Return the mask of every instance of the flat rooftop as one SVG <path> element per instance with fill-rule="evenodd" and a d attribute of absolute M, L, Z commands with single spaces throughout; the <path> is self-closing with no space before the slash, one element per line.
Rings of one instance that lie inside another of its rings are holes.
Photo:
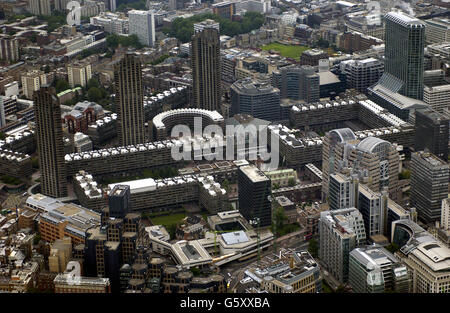
<path fill-rule="evenodd" d="M 244 166 L 240 167 L 240 169 L 253 183 L 260 182 L 269 181 L 269 178 L 260 170 L 255 166 L 251 165 L 247 165 L 249 166 Z"/>

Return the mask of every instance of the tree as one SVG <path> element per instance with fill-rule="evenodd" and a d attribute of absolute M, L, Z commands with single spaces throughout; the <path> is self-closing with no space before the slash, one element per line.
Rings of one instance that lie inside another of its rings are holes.
<path fill-rule="evenodd" d="M 394 253 L 400 249 L 400 248 L 396 243 L 392 243 L 388 245 L 384 248 L 392 253 Z"/>
<path fill-rule="evenodd" d="M 97 79 L 93 77 L 89 79 L 87 85 L 87 89 L 89 89 L 93 87 L 98 88 L 100 87 L 100 85 Z"/>
<path fill-rule="evenodd" d="M 100 89 L 96 87 L 93 87 L 88 90 L 88 100 L 94 102 L 96 102 L 102 99 L 102 93 Z"/>
<path fill-rule="evenodd" d="M 108 47 L 110 47 L 114 49 L 118 47 L 119 43 L 119 36 L 115 34 L 109 34 L 106 38 L 106 42 Z"/>
<path fill-rule="evenodd" d="M 0 132 L 0 140 L 4 140 L 6 138 L 6 134 L 4 132 Z"/>
<path fill-rule="evenodd" d="M 38 169 L 39 167 L 39 162 L 38 157 L 32 157 L 31 161 L 32 165 L 32 166 L 34 169 Z"/>
<path fill-rule="evenodd" d="M 286 214 L 285 216 L 284 208 L 280 206 L 279 206 L 275 209 L 273 221 L 274 219 L 274 221 L 272 226 L 276 235 L 280 235 L 281 232 L 283 228 L 284 224 L 287 219 Z"/>
<path fill-rule="evenodd" d="M 230 184 L 228 180 L 226 178 L 222 183 L 222 186 L 228 193 L 229 189 L 229 184 Z"/>
<path fill-rule="evenodd" d="M 316 258 L 318 257 L 319 247 L 318 242 L 314 239 L 310 239 L 308 245 L 308 251 L 311 255 L 312 257 Z"/>
<path fill-rule="evenodd" d="M 411 173 L 411 171 L 407 169 L 403 169 L 401 173 L 398 174 L 399 180 L 408 179 L 410 179 Z"/>
<path fill-rule="evenodd" d="M 56 90 L 58 93 L 68 89 L 70 88 L 70 86 L 68 82 L 64 80 L 58 79 L 55 84 Z"/>
<path fill-rule="evenodd" d="M 292 187 L 296 185 L 296 182 L 294 178 L 290 178 L 288 181 L 289 186 Z"/>
<path fill-rule="evenodd" d="M 170 236 L 171 239 L 175 239 L 176 232 L 177 226 L 177 224 L 175 223 L 171 223 L 173 224 L 168 225 L 167 230 L 169 232 Z"/>
<path fill-rule="evenodd" d="M 41 239 L 41 235 L 40 234 L 36 234 L 33 239 L 33 244 L 36 245 L 38 244 Z"/>

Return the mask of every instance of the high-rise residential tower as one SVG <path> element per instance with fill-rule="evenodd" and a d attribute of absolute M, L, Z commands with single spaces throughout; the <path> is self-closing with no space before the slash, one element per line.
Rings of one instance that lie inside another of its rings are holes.
<path fill-rule="evenodd" d="M 140 43 L 146 46 L 153 46 L 156 40 L 155 35 L 155 23 L 154 12 L 150 10 L 151 11 L 137 10 L 131 10 L 128 12 L 129 20 L 129 34 L 133 34 L 137 35 Z"/>
<path fill-rule="evenodd" d="M 214 111 L 221 112 L 221 82 L 220 49 L 220 45 L 218 25 L 212 21 L 207 20 L 194 25 L 196 31 L 192 38 L 191 49 L 191 58 L 193 82 L 193 91 L 194 107 Z"/>
<path fill-rule="evenodd" d="M 35 130 L 39 160 L 39 166 L 41 174 L 41 193 L 45 195 L 58 198 L 67 196 L 67 185 L 64 160 L 64 147 L 60 104 L 54 88 L 46 86 L 34 93 L 34 100 L 35 102 L 34 109 L 36 128 Z"/>
<path fill-rule="evenodd" d="M 395 78 L 390 83 L 394 88 L 397 84 L 399 88 L 398 92 L 403 95 L 412 98 L 421 100 L 423 97 L 423 75 L 424 67 L 423 63 L 424 57 L 425 29 L 426 24 L 420 20 L 400 12 L 390 12 L 384 16 L 386 22 L 385 49 L 385 76 L 389 75 Z"/>
<path fill-rule="evenodd" d="M 133 145 L 145 142 L 144 115 L 143 92 L 141 62 L 133 53 L 127 53 L 119 62 L 115 64 L 115 92 L 116 108 L 118 116 L 118 132 L 120 145 Z"/>

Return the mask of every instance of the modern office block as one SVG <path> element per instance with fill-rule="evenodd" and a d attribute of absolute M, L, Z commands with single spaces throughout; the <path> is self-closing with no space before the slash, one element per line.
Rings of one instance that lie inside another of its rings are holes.
<path fill-rule="evenodd" d="M 426 41 L 428 44 L 432 44 L 448 42 L 450 41 L 450 20 L 445 18 L 434 18 L 432 19 L 426 20 L 426 25 L 427 25 L 425 33 L 426 37 Z"/>
<path fill-rule="evenodd" d="M 389 194 L 392 199 L 396 200 L 397 196 L 398 178 L 398 171 L 400 158 L 395 145 L 376 137 L 367 137 L 360 141 L 356 136 L 351 129 L 347 128 L 333 130 L 327 133 L 323 140 L 322 156 L 323 186 L 322 193 L 325 200 L 328 194 L 330 174 L 336 173 L 345 168 L 351 168 L 358 173 L 361 182 L 366 184 L 370 188 L 375 191 L 380 191 L 386 186 L 389 190 Z"/>
<path fill-rule="evenodd" d="M 441 204 L 443 199 L 448 198 L 449 174 L 449 164 L 443 161 L 431 153 L 422 151 L 411 154 L 411 192 L 410 199 L 411 205 L 416 207 L 419 217 L 427 222 L 433 222 L 441 219 Z"/>
<path fill-rule="evenodd" d="M 64 162 L 64 148 L 60 104 L 53 87 L 42 87 L 40 90 L 34 93 L 34 97 L 35 105 L 34 105 L 36 129 L 35 130 L 39 160 L 39 166 L 41 174 L 41 193 L 56 198 L 67 196 L 67 189 L 66 168 Z"/>
<path fill-rule="evenodd" d="M 269 178 L 255 166 L 247 165 L 239 168 L 238 173 L 239 203 L 239 209 L 243 216 L 249 221 L 255 218 L 259 218 L 259 226 L 267 226 L 271 225 L 271 204 L 268 198 L 271 193 L 271 183 Z"/>
<path fill-rule="evenodd" d="M 193 82 L 193 91 L 194 107 L 213 111 L 215 110 L 221 112 L 221 84 L 220 45 L 218 23 L 208 23 L 208 20 L 194 25 L 196 29 L 191 42 L 191 59 Z"/>
<path fill-rule="evenodd" d="M 349 284 L 352 288 L 353 292 L 358 293 L 382 293 L 386 291 L 408 292 L 411 279 L 408 271 L 405 266 L 401 264 L 400 260 L 384 248 L 377 246 L 368 246 L 357 248 L 351 251 L 349 259 Z"/>
<path fill-rule="evenodd" d="M 329 191 L 328 202 L 331 210 L 341 209 L 354 207 L 356 206 L 358 191 L 358 181 L 357 177 L 350 176 L 339 173 L 335 173 L 330 175 Z"/>
<path fill-rule="evenodd" d="M 368 87 L 378 82 L 384 71 L 384 64 L 380 60 L 373 58 L 368 58 L 361 60 L 354 60 L 342 61 L 340 64 L 341 72 L 346 74 L 346 78 L 347 88 L 353 88 L 361 92 L 366 92 Z"/>
<path fill-rule="evenodd" d="M 416 110 L 415 115 L 415 128 L 414 149 L 417 151 L 422 151 L 426 149 L 447 163 L 449 152 L 449 117 L 443 114 L 441 114 L 432 109 L 422 109 L 420 110 Z"/>
<path fill-rule="evenodd" d="M 393 228 L 392 241 L 401 247 L 398 255 L 406 266 L 412 279 L 412 286 L 410 292 L 415 293 L 448 293 L 450 289 L 450 249 L 421 227 L 411 220 L 400 220 L 393 223 Z"/>
<path fill-rule="evenodd" d="M 280 120 L 280 93 L 279 89 L 275 88 L 271 85 L 257 82 L 251 79 L 245 79 L 235 82 L 231 87 L 231 111 L 232 115 L 239 114 L 248 114 L 253 116 L 253 117 L 270 121 L 275 121 Z"/>
<path fill-rule="evenodd" d="M 325 265 L 327 270 L 341 283 L 347 282 L 349 273 L 349 255 L 352 250 L 364 244 L 366 239 L 366 235 L 365 231 L 363 218 L 360 212 L 355 208 L 344 209 L 321 212 L 319 222 L 319 230 L 320 240 L 319 257 Z"/>
<path fill-rule="evenodd" d="M 363 215 L 366 232 L 368 237 L 378 235 L 382 235 L 386 232 L 387 216 L 387 206 L 388 196 L 386 191 L 380 192 L 375 192 L 370 189 L 364 185 L 359 185 L 358 200 L 358 209 L 361 213 Z"/>
<path fill-rule="evenodd" d="M 319 90 L 320 82 L 319 75 L 315 71 L 313 67 L 308 65 L 302 66 L 291 65 L 291 66 L 282 67 L 278 71 L 274 71 L 272 75 L 272 85 L 280 90 L 280 94 L 281 98 L 287 98 L 297 100 L 304 100 L 308 103 L 319 101 Z"/>
<path fill-rule="evenodd" d="M 120 145 L 128 146 L 126 145 L 140 144 L 145 142 L 144 116 L 143 93 L 141 62 L 131 53 L 127 53 L 124 58 L 119 61 L 115 66 L 114 70 L 115 80 L 115 93 L 116 109 L 118 117 L 118 132 Z"/>

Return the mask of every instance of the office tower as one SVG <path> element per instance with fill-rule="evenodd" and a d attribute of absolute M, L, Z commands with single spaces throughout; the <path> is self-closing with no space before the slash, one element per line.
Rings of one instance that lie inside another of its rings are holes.
<path fill-rule="evenodd" d="M 129 212 L 131 208 L 130 199 L 130 187 L 127 185 L 115 185 L 113 189 L 110 192 L 108 196 L 109 210 L 109 217 L 122 218 Z"/>
<path fill-rule="evenodd" d="M 312 66 L 302 66 L 290 65 L 292 66 L 281 67 L 278 71 L 274 71 L 272 75 L 272 85 L 280 90 L 281 98 L 287 98 L 297 100 L 304 100 L 308 103 L 319 101 L 319 90 L 320 82 L 319 75 L 317 74 Z"/>
<path fill-rule="evenodd" d="M 275 88 L 270 84 L 258 82 L 249 78 L 235 82 L 231 87 L 231 114 L 248 114 L 254 117 L 270 121 L 275 121 L 280 120 L 280 93 L 279 89 Z"/>
<path fill-rule="evenodd" d="M 449 175 L 449 164 L 443 161 L 431 153 L 421 151 L 412 154 L 411 159 L 411 188 L 410 201 L 411 205 L 416 207 L 420 218 L 424 220 L 428 223 L 441 219 L 441 208 L 442 200 L 448 197 Z"/>
<path fill-rule="evenodd" d="M 449 150 L 448 146 L 449 140 L 449 118 L 445 115 L 439 113 L 432 109 L 421 109 L 415 111 L 415 126 L 414 149 L 417 151 L 422 151 L 426 149 L 447 163 L 448 160 Z"/>
<path fill-rule="evenodd" d="M 385 73 L 392 77 L 390 83 L 393 87 L 397 85 L 399 89 L 395 91 L 407 97 L 421 100 L 423 97 L 423 74 L 424 68 L 423 64 L 424 54 L 425 30 L 425 23 L 418 19 L 399 12 L 391 12 L 385 15 L 386 30 L 385 41 Z"/>
<path fill-rule="evenodd" d="M 239 206 L 239 209 L 242 215 L 249 221 L 259 217 L 259 226 L 267 226 L 271 225 L 271 204 L 268 198 L 271 193 L 271 183 L 269 178 L 255 166 L 247 165 L 239 168 L 238 173 Z"/>
<path fill-rule="evenodd" d="M 221 76 L 220 53 L 220 45 L 218 23 L 214 23 L 207 20 L 201 23 L 194 24 L 195 33 L 193 36 L 191 46 L 191 58 L 193 82 L 193 106 L 197 108 L 221 112 Z"/>
<path fill-rule="evenodd" d="M 51 15 L 51 9 L 50 0 L 29 0 L 29 8 L 30 12 L 34 15 Z"/>
<path fill-rule="evenodd" d="M 39 90 L 42 85 L 47 85 L 47 78 L 46 74 L 42 71 L 38 70 L 32 70 L 22 75 L 21 77 L 23 93 L 27 99 L 32 99 L 33 97 L 33 93 L 38 90 Z"/>
<path fill-rule="evenodd" d="M 386 191 L 378 192 L 373 191 L 365 185 L 359 185 L 358 196 L 358 209 L 361 213 L 363 217 L 367 237 L 378 235 L 384 235 L 386 231 L 387 225 L 387 208 L 388 196 Z"/>
<path fill-rule="evenodd" d="M 382 293 L 386 291 L 409 292 L 411 281 L 409 273 L 405 266 L 401 264 L 400 260 L 384 248 L 377 246 L 367 246 L 351 250 L 349 258 L 349 283 L 354 293 Z"/>
<path fill-rule="evenodd" d="M 412 284 L 411 293 L 448 293 L 450 284 L 450 249 L 421 227 L 411 220 L 406 219 L 397 221 L 393 223 L 393 231 L 392 242 L 400 246 L 401 250 L 397 254 L 406 266 L 412 278 Z"/>
<path fill-rule="evenodd" d="M 39 160 L 39 166 L 41 174 L 41 193 L 45 195 L 57 198 L 67 196 L 67 184 L 64 157 L 64 150 L 60 103 L 56 96 L 55 88 L 46 86 L 35 92 L 34 99 L 34 112 L 36 128 L 35 129 L 35 134 Z"/>
<path fill-rule="evenodd" d="M 384 64 L 380 60 L 373 58 L 369 58 L 362 60 L 354 60 L 342 61 L 340 64 L 341 73 L 346 74 L 347 89 L 355 89 L 361 92 L 365 93 L 368 87 L 378 82 L 384 71 Z"/>
<path fill-rule="evenodd" d="M 340 173 L 330 174 L 329 193 L 328 202 L 331 210 L 341 209 L 355 207 L 357 202 L 358 188 L 358 181 L 357 177 L 349 175 L 345 175 Z"/>
<path fill-rule="evenodd" d="M 384 187 L 388 187 L 389 191 L 389 195 L 393 200 L 397 200 L 398 174 L 400 158 L 397 150 L 397 146 L 386 141 L 375 137 L 368 137 L 360 141 L 356 137 L 352 130 L 347 128 L 333 130 L 327 133 L 323 139 L 322 158 L 323 161 L 322 166 L 323 177 L 322 190 L 322 199 L 326 199 L 328 194 L 330 174 L 336 173 L 346 169 L 352 168 L 353 173 L 358 174 L 360 182 L 365 184 L 374 191 L 381 191 Z"/>
<path fill-rule="evenodd" d="M 120 145 L 124 146 L 143 143 L 145 142 L 144 115 L 142 78 L 141 63 L 136 56 L 131 53 L 127 53 L 124 58 L 119 61 L 115 66 L 114 72 L 115 76 L 115 93 L 116 108 L 118 116 L 118 133 Z"/>
<path fill-rule="evenodd" d="M 319 258 L 324 263 L 327 270 L 342 284 L 348 281 L 349 263 L 349 254 L 355 248 L 360 246 L 365 243 L 366 237 L 363 218 L 360 212 L 355 208 L 348 208 L 339 210 L 325 211 L 320 213 L 319 224 L 319 233 L 320 237 L 319 242 Z"/>
<path fill-rule="evenodd" d="M 154 12 L 150 10 L 151 11 L 135 10 L 131 10 L 128 12 L 129 22 L 129 33 L 130 35 L 134 34 L 138 37 L 141 44 L 147 46 L 153 46 L 155 42 L 155 23 Z"/>
<path fill-rule="evenodd" d="M 75 62 L 73 63 L 68 65 L 67 68 L 68 78 L 70 87 L 73 88 L 78 85 L 82 86 L 80 87 L 85 87 L 90 79 L 92 78 L 92 73 L 91 64 L 87 62 Z"/>
<path fill-rule="evenodd" d="M 425 33 L 426 43 L 430 44 L 449 42 L 450 40 L 450 20 L 445 18 L 435 18 L 426 20 L 426 28 Z"/>
<path fill-rule="evenodd" d="M 15 62 L 19 60 L 19 43 L 18 39 L 8 36 L 9 37 L 4 37 L 0 38 L 0 59 L 4 60 L 8 62 Z"/>

